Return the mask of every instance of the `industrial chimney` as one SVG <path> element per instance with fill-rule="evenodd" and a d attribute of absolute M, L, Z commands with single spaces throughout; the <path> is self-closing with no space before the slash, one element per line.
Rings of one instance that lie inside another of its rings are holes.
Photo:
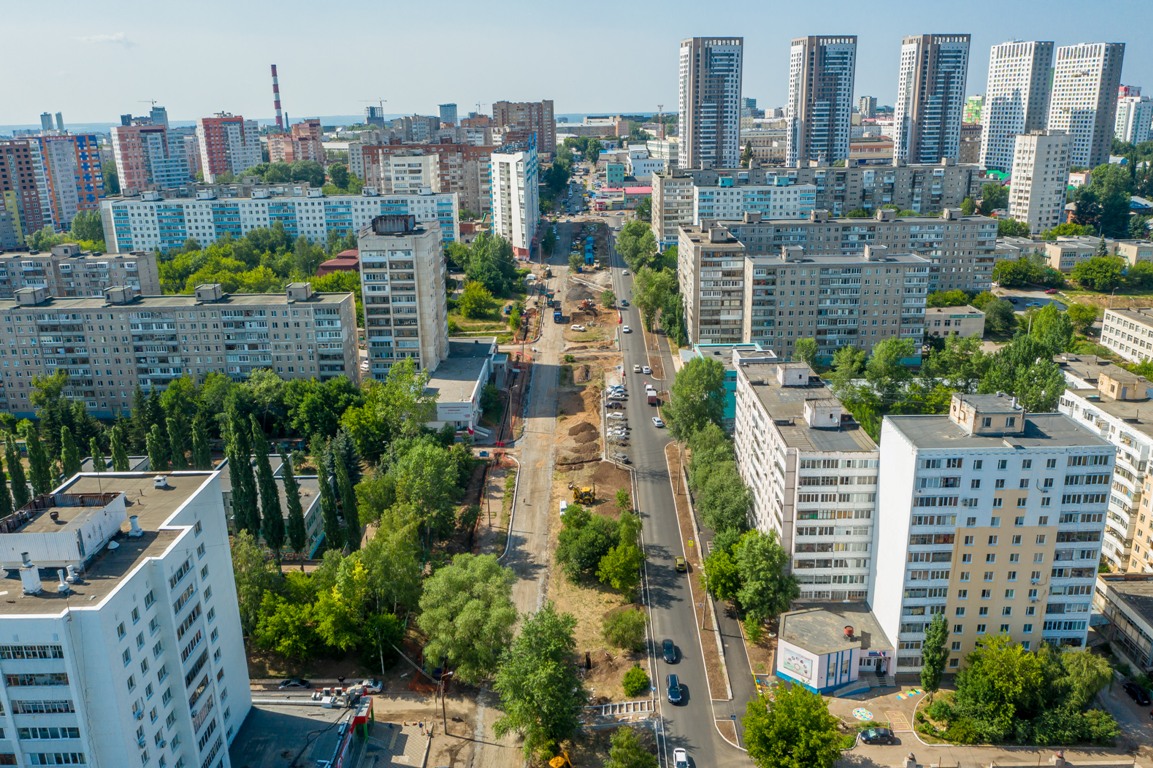
<path fill-rule="evenodd" d="M 276 124 L 278 131 L 285 131 L 279 88 L 277 70 L 277 65 L 272 64 L 271 69 L 272 83 Z"/>
<path fill-rule="evenodd" d="M 20 568 L 20 573 L 24 595 L 35 595 L 40 594 L 43 590 L 42 584 L 38 568 L 31 560 L 28 552 L 21 552 L 22 564 Z"/>

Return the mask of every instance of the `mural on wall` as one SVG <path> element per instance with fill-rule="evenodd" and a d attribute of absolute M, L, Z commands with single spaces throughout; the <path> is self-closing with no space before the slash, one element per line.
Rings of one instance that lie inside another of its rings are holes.
<path fill-rule="evenodd" d="M 798 654 L 786 651 L 783 656 L 782 663 L 782 667 L 786 670 L 795 674 L 802 679 L 806 681 L 810 680 L 812 675 L 812 661 L 809 659 Z"/>

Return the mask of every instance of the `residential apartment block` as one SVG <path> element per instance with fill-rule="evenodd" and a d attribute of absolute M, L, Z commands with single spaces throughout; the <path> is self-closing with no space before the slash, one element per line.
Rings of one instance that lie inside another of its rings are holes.
<path fill-rule="evenodd" d="M 48 198 L 48 184 L 42 157 L 38 149 L 27 139 L 0 141 L 0 202 L 11 217 L 11 228 L 18 243 L 23 243 L 25 236 L 53 224 L 51 203 Z"/>
<path fill-rule="evenodd" d="M 904 37 L 901 48 L 897 99 L 894 111 L 894 160 L 898 162 L 921 163 L 934 163 L 946 158 L 958 160 L 963 111 L 966 99 L 966 81 L 970 38 L 969 34 L 927 34 Z"/>
<path fill-rule="evenodd" d="M 356 233 L 376 216 L 392 214 L 413 215 L 425 226 L 438 225 L 444 243 L 459 240 L 459 209 L 456 195 L 451 193 L 428 193 L 412 195 L 378 195 L 371 191 L 356 195 L 327 196 L 305 184 L 282 187 L 259 187 L 239 190 L 227 187 L 203 189 L 193 197 L 167 198 L 155 193 L 144 193 L 140 197 L 105 200 L 101 206 L 106 243 L 114 251 L 166 251 L 181 248 L 190 237 L 201 243 L 211 243 L 227 235 L 237 238 L 256 228 L 268 228 L 279 222 L 292 240 L 301 235 L 316 243 L 325 243 L 330 232 L 345 234 Z"/>
<path fill-rule="evenodd" d="M 1012 171 L 1012 183 L 1009 189 L 1009 217 L 1028 224 L 1031 233 L 1038 235 L 1059 225 L 1064 219 L 1067 192 L 1070 152 L 1070 136 L 1062 131 L 1039 130 L 1018 135 L 1015 140 Z"/>
<path fill-rule="evenodd" d="M 103 297 L 107 289 L 117 286 L 127 286 L 142 294 L 161 295 L 156 256 L 154 252 L 98 254 L 81 250 L 77 244 L 62 244 L 54 247 L 47 253 L 8 252 L 0 254 L 0 298 L 13 298 L 17 290 L 24 288 L 44 288 L 51 297 Z"/>
<path fill-rule="evenodd" d="M 1153 358 L 1153 308 L 1132 308 L 1130 309 L 1105 309 L 1102 325 L 1101 344 L 1130 362 L 1142 362 Z"/>
<path fill-rule="evenodd" d="M 1070 165 L 1093 168 L 1108 161 L 1115 129 L 1118 93 L 1125 49 L 1125 43 L 1090 43 L 1058 47 L 1055 52 L 1053 81 L 1047 128 L 1066 132 L 1071 136 Z"/>
<path fill-rule="evenodd" d="M 743 37 L 707 38 L 683 39 L 680 44 L 678 113 L 679 153 L 678 166 L 683 169 L 702 168 L 733 168 L 738 166 L 741 148 L 739 142 L 740 115 L 743 57 Z"/>
<path fill-rule="evenodd" d="M 746 212 L 753 212 L 772 219 L 793 219 L 808 218 L 816 206 L 816 187 L 811 184 L 790 184 L 786 178 L 777 177 L 772 185 L 734 185 L 730 176 L 719 179 L 716 186 L 693 185 L 693 225 L 711 221 L 741 219 Z"/>
<path fill-rule="evenodd" d="M 552 99 L 538 102 L 516 102 L 500 101 L 493 103 L 493 123 L 504 128 L 503 138 L 506 143 L 528 142 L 535 134 L 534 142 L 538 152 L 550 156 L 556 153 L 556 126 Z"/>
<path fill-rule="evenodd" d="M 222 173 L 236 175 L 261 163 L 262 155 L 258 126 L 255 120 L 245 120 L 242 116 L 219 112 L 215 117 L 200 118 L 197 122 L 196 132 L 201 158 L 201 169 L 204 181 L 210 184 L 215 182 Z"/>
<path fill-rule="evenodd" d="M 793 39 L 790 52 L 789 91 L 786 115 L 789 122 L 786 156 L 788 166 L 799 167 L 810 165 L 830 166 L 849 157 L 850 128 L 853 106 L 857 37 L 853 35 L 836 36 L 813 36 Z"/>
<path fill-rule="evenodd" d="M 447 307 L 444 259 L 441 240 L 436 228 L 423 226 L 412 216 L 377 216 L 357 234 L 368 358 L 368 376 L 381 381 L 386 378 L 393 363 L 411 357 L 422 370 L 433 371 L 448 355 Z"/>
<path fill-rule="evenodd" d="M 152 473 L 80 474 L 1 521 L 0 562 L 6 571 L 5 602 L 0 609 L 0 694 L 4 701 L 4 739 L 0 746 L 0 764 L 26 766 L 70 765 L 229 766 L 228 747 L 251 708 L 248 671 L 217 472 L 180 472 L 154 478 Z"/>
<path fill-rule="evenodd" d="M 103 177 L 97 137 L 93 134 L 69 134 L 54 132 L 0 142 L 0 206 L 6 209 L 11 217 L 17 240 L 22 243 L 26 236 L 47 226 L 59 231 L 66 230 L 78 212 L 97 210 L 104 195 Z"/>
<path fill-rule="evenodd" d="M 268 140 L 269 157 L 271 162 L 287 162 L 312 161 L 326 166 L 326 157 L 323 145 L 323 131 L 319 119 L 308 119 L 292 125 L 288 132 L 269 135 Z"/>
<path fill-rule="evenodd" d="M 51 298 L 44 287 L 18 289 L 14 299 L 0 300 L 0 409 L 22 416 L 31 416 L 35 410 L 30 400 L 35 377 L 63 369 L 70 375 L 65 395 L 84 402 L 90 413 L 105 418 L 129 413 L 134 389 L 162 388 L 185 375 L 200 381 L 208 372 L 222 372 L 239 381 L 260 369 L 270 369 L 283 378 L 327 379 L 342 375 L 357 381 L 355 304 L 353 294 L 315 294 L 307 283 L 291 283 L 282 294 L 225 294 L 218 284 L 200 285 L 193 295 L 140 297 L 133 289 L 118 287 L 107 290 L 104 298 Z"/>
<path fill-rule="evenodd" d="M 878 445 L 851 419 L 837 399 L 805 363 L 743 361 L 739 351 L 733 356 L 737 374 L 734 442 L 738 467 L 754 501 L 750 523 L 760 532 L 775 532 L 791 559 L 792 572 L 800 584 L 801 601 L 863 601 L 867 596 L 876 544 L 873 533 L 877 489 Z"/>
<path fill-rule="evenodd" d="M 478 214 L 488 213 L 491 209 L 491 155 L 495 148 L 490 145 L 474 145 L 458 143 L 444 143 L 420 145 L 402 144 L 363 145 L 355 143 L 350 146 L 350 157 L 356 158 L 360 168 L 356 173 L 371 188 L 382 194 L 396 194 L 402 191 L 394 185 L 394 180 L 404 180 L 408 182 L 407 190 L 413 190 L 414 171 L 419 172 L 415 180 L 433 192 L 458 194 L 460 207 Z M 416 159 L 412 156 L 429 156 L 432 160 Z M 424 162 L 432 162 L 433 166 L 425 170 Z"/>
<path fill-rule="evenodd" d="M 1031 133 L 1045 129 L 1048 114 L 1049 96 L 1049 79 L 1052 63 L 1054 43 L 1050 41 L 1012 41 L 993 46 L 990 53 L 986 94 L 980 121 L 983 127 L 981 138 L 980 163 L 984 168 L 1003 172 L 1012 176 L 1015 185 L 1018 179 L 1014 169 L 1015 140 L 1018 135 Z"/>
<path fill-rule="evenodd" d="M 839 347 L 851 344 L 866 350 L 887 337 L 910 338 L 918 352 L 923 338 L 925 302 L 928 291 L 930 262 L 921 256 L 889 251 L 882 246 L 865 246 L 860 253 L 839 253 L 831 249 L 770 245 L 757 236 L 756 224 L 731 223 L 682 229 L 679 245 L 678 276 L 689 340 L 695 344 L 758 343 L 784 357 L 790 356 L 797 338 L 816 338 L 819 354 L 828 359 Z"/>
<path fill-rule="evenodd" d="M 1047 241 L 1042 244 L 1044 256 L 1048 266 L 1063 272 L 1068 273 L 1081 262 L 1086 261 L 1094 256 L 1100 244 L 1100 238 L 1088 236 L 1059 237 L 1053 241 Z"/>
<path fill-rule="evenodd" d="M 1116 447 L 1116 458 L 1109 499 L 1102 550 L 1102 561 L 1116 572 L 1153 572 L 1153 541 L 1147 541 L 1148 531 L 1153 525 L 1144 521 L 1145 536 L 1137 537 L 1139 517 L 1147 513 L 1144 491 L 1150 462 L 1153 458 L 1153 425 L 1140 417 L 1143 409 L 1148 413 L 1153 386 L 1142 377 L 1095 357 L 1064 355 L 1057 359 L 1065 375 L 1068 388 L 1060 400 L 1059 409 Z"/>
<path fill-rule="evenodd" d="M 1136 95 L 1119 97 L 1117 107 L 1114 132 L 1115 137 L 1121 141 L 1137 144 L 1149 141 L 1153 133 L 1153 99 L 1147 96 Z"/>
<path fill-rule="evenodd" d="M 954 395 L 947 415 L 887 416 L 882 423 L 875 541 L 885 542 L 887 556 L 875 558 L 869 602 L 885 634 L 897 644 L 895 673 L 914 673 L 920 670 L 925 628 L 936 614 L 945 615 L 949 628 L 947 673 L 955 672 L 982 637 L 1005 634 L 1032 650 L 1047 642 L 1060 646 L 1085 644 L 1113 474 L 1114 446 L 1063 413 L 1028 414 L 1008 395 Z"/>
<path fill-rule="evenodd" d="M 122 194 L 129 195 L 148 190 L 163 190 L 176 189 L 187 186 L 193 179 L 183 140 L 178 142 L 172 137 L 166 124 L 134 124 L 113 127 L 111 133 L 112 150 Z"/>
<path fill-rule="evenodd" d="M 491 197 L 492 231 L 510 242 L 516 255 L 522 258 L 528 258 L 534 245 L 539 221 L 539 175 L 538 157 L 534 142 L 530 141 L 522 144 L 505 145 L 491 154 Z"/>
<path fill-rule="evenodd" d="M 705 223 L 694 215 L 697 190 L 714 190 L 709 195 L 732 199 L 739 195 L 745 208 L 726 217 L 739 218 L 745 213 L 757 213 L 774 218 L 805 217 L 804 209 L 829 211 L 835 218 L 860 209 L 871 213 L 887 204 L 925 214 L 958 207 L 965 198 L 978 196 L 984 174 L 978 166 L 952 163 L 938 163 L 930 165 L 907 165 L 876 167 L 841 167 L 696 169 L 654 174 L 652 178 L 652 227 L 659 243 L 664 247 L 675 244 L 679 227 Z M 795 208 L 781 215 L 772 213 L 771 206 L 791 186 L 813 188 L 812 205 L 805 196 Z M 751 189 L 747 195 L 739 190 Z"/>

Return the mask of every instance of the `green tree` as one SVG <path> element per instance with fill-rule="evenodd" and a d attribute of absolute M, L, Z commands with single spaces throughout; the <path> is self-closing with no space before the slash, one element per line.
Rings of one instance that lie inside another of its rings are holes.
<path fill-rule="evenodd" d="M 261 513 L 261 535 L 265 544 L 272 552 L 274 560 L 279 568 L 285 540 L 285 527 L 278 486 L 274 477 L 269 458 L 270 447 L 258 420 L 254 415 L 250 415 L 250 424 L 253 452 L 256 468 L 256 483 L 258 491 Z"/>
<path fill-rule="evenodd" d="M 503 715 L 493 726 L 498 739 L 513 731 L 523 737 L 526 757 L 538 754 L 543 757 L 554 755 L 557 744 L 572 738 L 581 727 L 580 717 L 587 700 L 574 660 L 576 645 L 574 634 L 576 619 L 570 615 L 557 613 L 551 603 L 546 603 L 538 612 L 526 618 L 517 637 L 504 654 L 492 685 L 500 697 Z"/>
<path fill-rule="evenodd" d="M 881 407 L 887 411 L 904 395 L 906 385 L 912 378 L 912 371 L 905 362 L 916 355 L 917 351 L 911 339 L 905 338 L 888 338 L 881 341 L 874 346 L 865 367 L 865 377 L 881 400 Z"/>
<path fill-rule="evenodd" d="M 119 424 L 116 424 L 111 431 L 110 442 L 110 451 L 113 472 L 125 472 L 129 471 L 130 465 L 130 460 L 125 443 L 126 438 L 123 427 Z"/>
<path fill-rule="evenodd" d="M 256 484 L 252 468 L 251 424 L 248 418 L 241 416 L 234 402 L 226 414 L 227 429 L 226 452 L 229 470 L 231 497 L 231 505 L 236 531 L 245 530 L 257 538 L 261 527 L 261 519 Z"/>
<path fill-rule="evenodd" d="M 286 531 L 288 544 L 291 551 L 298 555 L 303 555 L 307 544 L 307 532 L 304 519 L 299 487 L 293 469 L 292 463 L 281 453 L 282 472 L 284 489 L 285 501 L 287 508 L 287 527 Z"/>
<path fill-rule="evenodd" d="M 1030 230 L 1028 224 L 1011 218 L 1002 218 L 998 220 L 998 237 L 1030 237 Z"/>
<path fill-rule="evenodd" d="M 204 419 L 198 414 L 193 421 L 191 433 L 191 464 L 194 469 L 203 470 L 210 469 L 212 464 L 209 437 Z"/>
<path fill-rule="evenodd" d="M 189 444 L 191 437 L 186 419 L 182 414 L 166 418 L 166 424 L 171 468 L 176 471 L 188 469 L 189 465 L 186 456 L 186 448 Z"/>
<path fill-rule="evenodd" d="M 1012 304 L 1004 299 L 997 299 L 985 305 L 982 311 L 985 313 L 984 329 L 985 333 L 994 336 L 1007 336 L 1013 332 L 1017 324 L 1017 318 Z"/>
<path fill-rule="evenodd" d="M 347 190 L 349 184 L 350 176 L 347 166 L 342 163 L 334 163 L 328 167 L 328 175 L 333 185 L 341 190 Z"/>
<path fill-rule="evenodd" d="M 673 271 L 666 269 L 653 269 L 646 266 L 637 269 L 633 287 L 633 302 L 640 312 L 645 328 L 653 330 L 656 322 L 663 313 L 680 304 L 676 275 Z"/>
<path fill-rule="evenodd" d="M 105 236 L 101 216 L 97 211 L 79 211 L 74 216 L 70 225 L 70 235 L 77 240 L 92 243 L 104 244 Z"/>
<path fill-rule="evenodd" d="M 618 233 L 615 246 L 617 251 L 632 270 L 637 271 L 644 267 L 655 268 L 659 266 L 660 257 L 655 236 L 650 226 L 640 219 L 634 219 L 625 223 Z"/>
<path fill-rule="evenodd" d="M 658 768 L 657 757 L 650 752 L 642 743 L 635 730 L 629 726 L 624 726 L 616 729 L 613 733 L 607 762 L 604 764 L 604 768 Z"/>
<path fill-rule="evenodd" d="M 708 423 L 720 424 L 723 418 L 724 400 L 724 366 L 716 359 L 705 357 L 696 357 L 689 361 L 677 372 L 671 388 L 671 401 L 664 407 L 663 412 L 673 436 L 684 441 Z"/>
<path fill-rule="evenodd" d="M 925 636 L 922 647 L 922 668 L 920 674 L 920 681 L 923 688 L 932 694 L 938 690 L 948 656 L 946 644 L 948 636 L 948 625 L 943 613 L 939 613 L 934 615 L 925 632 Z"/>
<path fill-rule="evenodd" d="M 501 566 L 494 555 L 458 554 L 451 563 L 436 570 L 426 581 L 420 603 L 419 627 L 429 638 L 424 650 L 425 658 L 433 662 L 444 660 L 462 682 L 476 684 L 490 677 L 497 668 L 503 650 L 510 645 L 517 614 L 511 599 L 511 590 L 515 577 L 512 571 Z"/>
<path fill-rule="evenodd" d="M 115 162 L 111 160 L 105 160 L 102 164 L 102 174 L 104 181 L 105 191 L 110 195 L 116 195 L 120 194 L 121 190 L 118 174 L 116 170 Z"/>
<path fill-rule="evenodd" d="M 650 195 L 643 198 L 637 205 L 635 212 L 637 219 L 644 222 L 650 222 L 652 213 L 652 197 Z"/>
<path fill-rule="evenodd" d="M 1055 304 L 1049 303 L 1036 312 L 1031 318 L 1029 334 L 1039 341 L 1054 354 L 1068 349 L 1073 341 L 1073 324 L 1067 313 L 1058 309 Z"/>
<path fill-rule="evenodd" d="M 340 425 L 349 435 L 360 457 L 371 464 L 377 462 L 385 449 L 394 439 L 415 436 L 421 433 L 426 423 L 434 419 L 436 411 L 436 396 L 428 391 L 429 372 L 425 370 L 419 370 L 412 359 L 405 359 L 391 366 L 386 382 L 368 381 L 363 387 L 363 403 L 349 407 L 340 418 Z"/>
<path fill-rule="evenodd" d="M 350 551 L 359 550 L 361 546 L 362 534 L 354 485 L 351 476 L 351 470 L 345 457 L 337 456 L 334 460 L 338 492 L 340 501 L 341 513 L 345 528 L 345 546 Z"/>
<path fill-rule="evenodd" d="M 107 464 L 99 443 L 98 438 L 94 437 L 89 440 L 89 453 L 93 463 L 93 470 L 96 472 L 104 472 L 107 468 Z"/>
<path fill-rule="evenodd" d="M 369 594 L 373 601 L 373 610 L 405 615 L 417 609 L 421 592 L 424 564 L 416 524 L 396 519 L 381 527 L 359 553 L 368 570 L 369 582 Z"/>
<path fill-rule="evenodd" d="M 271 592 L 265 592 L 262 598 L 258 620 L 252 638 L 257 646 L 298 663 L 309 660 L 322 641 L 317 637 L 313 603 L 297 603 Z"/>
<path fill-rule="evenodd" d="M 440 446 L 428 440 L 422 440 L 412 446 L 398 458 L 389 473 L 396 501 L 411 506 L 416 513 L 425 537 L 426 547 L 430 549 L 435 539 L 450 534 L 453 526 L 452 502 L 456 489 L 456 475 L 450 453 Z"/>
<path fill-rule="evenodd" d="M 1100 315 L 1100 310 L 1096 305 L 1085 303 L 1071 303 L 1067 309 L 1067 315 L 1077 333 L 1084 335 L 1088 334 L 1094 324 Z"/>
<path fill-rule="evenodd" d="M 981 213 L 986 216 L 992 214 L 994 210 L 1007 208 L 1008 203 L 1008 188 L 1000 183 L 995 181 L 983 184 L 981 190 L 981 198 L 979 206 Z"/>
<path fill-rule="evenodd" d="M 614 646 L 623 650 L 638 651 L 644 648 L 647 623 L 647 618 L 643 611 L 633 608 L 624 608 L 611 613 L 604 618 L 603 627 L 603 633 L 605 640 Z"/>
<path fill-rule="evenodd" d="M 1021 405 L 1029 412 L 1047 412 L 1055 410 L 1059 399 L 1065 388 L 1064 378 L 1060 368 L 1051 358 L 1052 353 L 1044 343 L 1031 336 L 1020 334 L 1007 345 L 994 354 L 980 384 L 979 391 L 984 393 L 1005 392 L 1017 397 Z"/>
<path fill-rule="evenodd" d="M 734 548 L 733 556 L 741 579 L 741 585 L 737 598 L 749 621 L 759 624 L 774 619 L 787 610 L 800 593 L 796 577 L 789 573 L 789 555 L 780 544 L 774 532 L 747 531 Z"/>
<path fill-rule="evenodd" d="M 579 274 L 582 270 L 584 263 L 583 257 L 578 253 L 572 252 L 568 259 L 568 266 L 570 271 L 575 274 Z"/>
<path fill-rule="evenodd" d="M 26 426 L 24 436 L 29 468 L 29 478 L 33 491 L 37 496 L 48 493 L 52 490 L 53 482 L 53 475 L 51 467 L 51 462 L 45 450 L 38 428 L 30 422 Z"/>
<path fill-rule="evenodd" d="M 624 675 L 622 681 L 622 686 L 626 696 L 638 696 L 648 692 L 652 684 L 649 676 L 645 669 L 638 664 L 634 664 Z"/>
<path fill-rule="evenodd" d="M 457 302 L 458 307 L 462 315 L 467 318 L 476 319 L 487 317 L 495 310 L 496 302 L 491 292 L 480 283 L 475 281 L 468 281 L 465 286 Z"/>
<path fill-rule="evenodd" d="M 594 514 L 579 505 L 570 505 L 564 516 L 556 550 L 557 561 L 566 577 L 575 582 L 590 580 L 595 576 L 602 560 L 619 541 L 620 531 L 617 522 L 601 515 Z"/>
<path fill-rule="evenodd" d="M 61 450 L 60 463 L 62 473 L 66 478 L 71 477 L 79 472 L 82 466 L 82 460 L 79 449 L 71 430 L 67 427 L 62 427 L 60 439 Z"/>
<path fill-rule="evenodd" d="M 1121 286 L 1123 282 L 1126 263 L 1124 259 L 1116 256 L 1095 256 L 1076 264 L 1071 273 L 1071 278 L 1086 289 L 1099 292 L 1109 292 Z"/>
<path fill-rule="evenodd" d="M 272 590 L 276 581 L 276 575 L 253 536 L 248 531 L 238 531 L 231 541 L 231 556 L 234 572 L 237 600 L 242 626 L 246 634 L 250 635 L 257 625 L 264 594 Z"/>
<path fill-rule="evenodd" d="M 494 295 L 508 295 L 517 287 L 518 277 L 517 267 L 511 244 L 501 236 L 488 233 L 481 233 L 470 246 L 468 262 L 464 270 L 468 279 L 480 283 Z"/>
<path fill-rule="evenodd" d="M 1064 222 L 1042 233 L 1042 239 L 1048 241 L 1055 241 L 1058 237 L 1077 236 L 1084 236 L 1093 235 L 1095 232 L 1093 227 L 1071 222 Z"/>
<path fill-rule="evenodd" d="M 15 435 L 7 433 L 5 437 L 5 463 L 8 468 L 14 508 L 18 510 L 27 505 L 31 499 L 25 473 Z"/>
<path fill-rule="evenodd" d="M 343 548 L 345 531 L 340 519 L 336 492 L 333 486 L 334 480 L 333 469 L 334 461 L 330 452 L 325 447 L 316 459 L 318 467 L 319 494 L 325 542 L 328 549 L 338 551 Z"/>
<path fill-rule="evenodd" d="M 704 586 L 712 596 L 720 600 L 737 601 L 741 585 L 740 571 L 730 549 L 714 546 L 703 561 L 704 579 Z"/>
<path fill-rule="evenodd" d="M 963 306 L 969 304 L 969 296 L 962 290 L 955 289 L 946 291 L 936 291 L 929 294 L 926 301 L 927 307 L 944 307 Z"/>
<path fill-rule="evenodd" d="M 712 464 L 702 480 L 696 484 L 697 506 L 702 518 L 707 526 L 717 532 L 732 530 L 742 532 L 748 528 L 748 514 L 751 507 L 751 494 L 741 478 L 735 460 L 724 460 Z"/>
<path fill-rule="evenodd" d="M 634 595 L 640 581 L 640 570 L 644 557 L 640 548 L 635 542 L 622 541 L 609 550 L 599 562 L 597 572 L 598 579 L 629 598 Z"/>
<path fill-rule="evenodd" d="M 607 289 L 602 292 L 600 297 L 602 306 L 609 308 L 615 307 L 616 303 L 616 295 L 611 289 Z"/>
<path fill-rule="evenodd" d="M 794 343 L 794 352 L 793 356 L 798 360 L 804 362 L 815 369 L 818 352 L 818 346 L 817 341 L 813 338 L 799 338 Z"/>
<path fill-rule="evenodd" d="M 839 720 L 830 714 L 823 698 L 798 685 L 778 687 L 772 699 L 764 697 L 748 703 L 743 721 L 748 752 L 756 768 L 832 768 L 840 757 L 843 744 L 839 729 Z"/>
<path fill-rule="evenodd" d="M 13 498 L 10 492 L 2 465 L 0 465 L 0 520 L 4 519 L 13 513 L 14 509 L 13 504 Z"/>

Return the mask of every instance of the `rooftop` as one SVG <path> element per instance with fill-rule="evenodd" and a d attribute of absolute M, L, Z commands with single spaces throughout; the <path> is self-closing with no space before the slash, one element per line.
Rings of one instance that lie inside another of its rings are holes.
<path fill-rule="evenodd" d="M 893 647 L 867 605 L 863 603 L 836 603 L 817 605 L 781 614 L 779 639 L 820 655 L 858 646 L 864 651 L 871 649 L 892 651 Z M 852 639 L 845 636 L 845 627 L 853 627 Z"/>
<path fill-rule="evenodd" d="M 1097 579 L 1108 586 L 1113 595 L 1149 623 L 1153 625 L 1153 575 L 1143 574 L 1100 574 Z"/>
<path fill-rule="evenodd" d="M 211 471 L 168 474 L 168 488 L 154 488 L 152 473 L 98 473 L 76 476 L 59 489 L 58 493 L 76 496 L 105 494 L 125 496 L 126 516 L 113 540 L 117 547 L 106 546 L 98 552 L 82 567 L 82 580 L 72 585 L 67 595 L 56 591 L 57 575 L 53 569 L 39 569 L 45 589 L 37 595 L 24 595 L 18 570 L 10 570 L 0 581 L 0 616 L 15 615 L 58 614 L 68 609 L 95 608 L 147 559 L 160 556 L 185 530 L 181 528 L 163 528 L 165 523 L 213 477 Z M 69 526 L 84 514 L 79 507 L 55 507 L 69 519 L 62 522 L 50 521 L 47 508 L 19 532 L 57 532 L 68 536 Z M 143 535 L 135 539 L 126 535 L 130 527 L 127 517 L 136 515 Z"/>
<path fill-rule="evenodd" d="M 1084 447 L 1109 447 L 1109 443 L 1078 424 L 1067 415 L 1056 413 L 1031 413 L 1025 415 L 1025 427 L 1020 434 L 1005 435 L 995 434 L 990 435 L 970 434 L 966 429 L 952 421 L 948 415 L 910 415 L 886 416 L 885 421 L 889 423 L 920 449 L 946 449 L 953 448 L 989 450 L 999 448 L 1047 448 L 1079 446 Z M 981 396 L 965 395 L 965 401 L 971 403 L 978 398 L 992 398 L 997 396 L 991 395 Z"/>
<path fill-rule="evenodd" d="M 696 357 L 706 357 L 714 359 L 722 363 L 727 371 L 736 371 L 733 352 L 739 350 L 743 359 L 776 358 L 775 353 L 771 350 L 763 348 L 760 343 L 754 342 L 746 343 L 695 343 L 692 350 L 682 350 L 681 355 L 684 361 L 690 360 Z"/>
<path fill-rule="evenodd" d="M 449 339 L 449 356 L 440 363 L 430 376 L 428 388 L 438 393 L 438 403 L 466 402 L 472 398 L 487 361 L 494 350 L 496 342 L 495 336 L 477 339 Z"/>
<path fill-rule="evenodd" d="M 302 508 L 306 516 L 311 508 L 319 499 L 319 478 L 315 475 L 307 475 L 293 474 L 298 484 Z M 287 516 L 287 499 L 284 484 L 282 462 L 279 454 L 268 454 L 269 462 L 275 479 L 278 492 L 281 511 Z M 222 460 L 216 468 L 220 473 L 220 484 L 222 492 L 231 493 L 231 479 L 230 466 L 226 460 Z"/>
<path fill-rule="evenodd" d="M 352 293 L 313 293 L 309 299 L 290 301 L 284 291 L 275 293 L 226 294 L 218 301 L 203 301 L 192 295 L 139 296 L 124 304 L 111 303 L 102 297 L 70 298 L 48 297 L 38 304 L 21 304 L 17 299 L 0 299 L 0 312 L 23 311 L 41 312 L 46 307 L 64 311 L 138 311 L 142 307 L 156 309 L 190 309 L 198 307 L 223 307 L 227 306 L 248 307 L 264 306 L 277 307 L 293 304 L 320 304 L 339 305 L 346 301 L 351 301 Z"/>
<path fill-rule="evenodd" d="M 959 316 L 983 317 L 984 313 L 974 307 L 966 305 L 967 306 L 937 307 L 927 307 L 925 311 L 927 316 L 938 315 L 948 315 L 952 317 Z"/>
<path fill-rule="evenodd" d="M 830 389 L 817 379 L 807 386 L 783 386 L 778 383 L 778 369 L 789 364 L 767 363 L 745 363 L 740 366 L 738 375 L 746 377 L 762 406 L 788 446 L 803 451 L 841 452 L 876 451 L 877 446 L 864 430 L 854 421 L 842 421 L 842 427 L 835 429 L 809 427 L 805 415 L 805 404 L 840 404 Z"/>
<path fill-rule="evenodd" d="M 1111 314 L 1123 319 L 1145 326 L 1153 326 L 1153 307 L 1144 307 L 1140 308 L 1116 309 L 1106 309 L 1106 317 Z"/>

